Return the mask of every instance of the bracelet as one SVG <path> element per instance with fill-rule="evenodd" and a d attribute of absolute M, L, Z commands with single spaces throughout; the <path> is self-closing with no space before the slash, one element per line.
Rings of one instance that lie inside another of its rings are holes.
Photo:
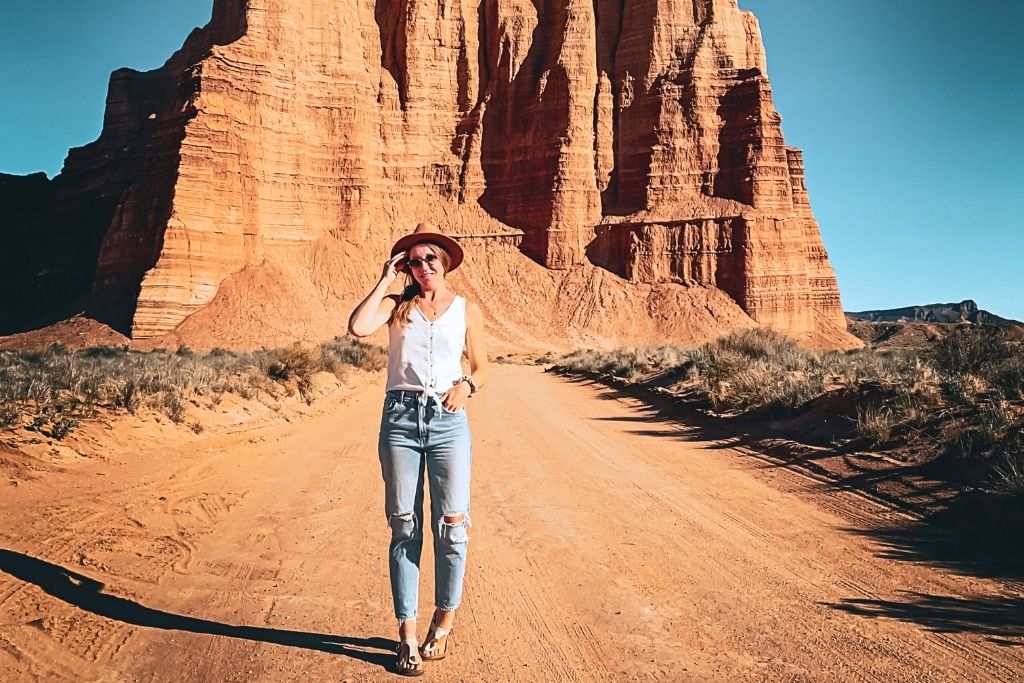
<path fill-rule="evenodd" d="M 453 383 L 453 387 L 462 382 L 465 382 L 469 384 L 470 388 L 470 393 L 467 398 L 473 396 L 477 391 L 477 387 L 473 378 L 469 375 L 463 375 L 454 382 Z"/>

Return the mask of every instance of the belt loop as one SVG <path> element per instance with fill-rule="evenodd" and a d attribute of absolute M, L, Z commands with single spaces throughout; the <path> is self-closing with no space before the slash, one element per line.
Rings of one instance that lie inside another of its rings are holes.
<path fill-rule="evenodd" d="M 422 394 L 418 394 L 416 399 L 417 425 L 418 437 L 420 441 L 420 445 L 424 446 L 425 429 L 424 420 L 425 414 L 425 402 L 421 400 Z"/>

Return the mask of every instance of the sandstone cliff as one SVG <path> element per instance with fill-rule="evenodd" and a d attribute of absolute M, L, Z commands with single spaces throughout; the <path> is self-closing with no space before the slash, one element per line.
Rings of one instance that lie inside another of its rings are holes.
<path fill-rule="evenodd" d="M 484 302 L 495 336 L 510 343 L 602 343 L 672 339 L 692 342 L 756 320 L 821 344 L 849 347 L 836 281 L 808 201 L 801 153 L 785 145 L 772 98 L 757 21 L 732 0 L 485 0 L 481 2 L 400 0 L 215 0 L 210 24 L 194 32 L 162 68 L 145 74 L 123 69 L 112 75 L 103 130 L 98 141 L 71 152 L 55 184 L 57 220 L 74 221 L 88 205 L 88 224 L 102 227 L 89 291 L 90 313 L 137 338 L 241 345 L 330 336 L 343 330 L 345 314 L 373 281 L 390 242 L 421 220 L 463 236 L 470 263 L 456 274 L 456 286 Z"/>

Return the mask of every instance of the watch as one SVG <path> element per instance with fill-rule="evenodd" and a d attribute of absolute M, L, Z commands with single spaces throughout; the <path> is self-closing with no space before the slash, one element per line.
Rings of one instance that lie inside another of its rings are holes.
<path fill-rule="evenodd" d="M 462 382 L 468 383 L 470 387 L 470 393 L 467 397 L 472 397 L 477 391 L 477 387 L 473 378 L 469 375 L 463 375 L 456 380 L 453 384 L 454 386 Z"/>

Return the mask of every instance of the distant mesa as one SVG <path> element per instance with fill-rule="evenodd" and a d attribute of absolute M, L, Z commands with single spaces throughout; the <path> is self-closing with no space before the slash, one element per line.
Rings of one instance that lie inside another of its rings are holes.
<path fill-rule="evenodd" d="M 244 347 L 326 339 L 344 330 L 347 313 L 375 279 L 391 242 L 423 220 L 463 238 L 468 263 L 454 275 L 455 288 L 482 303 L 494 337 L 510 346 L 545 347 L 704 340 L 736 328 L 765 324 L 822 347 L 849 348 L 860 343 L 847 332 L 835 276 L 809 202 L 801 150 L 786 145 L 768 77 L 758 21 L 733 0 L 640 0 L 630 3 L 578 0 L 531 2 L 266 0 L 215 0 L 210 24 L 194 31 L 163 67 L 144 73 L 122 68 L 111 75 L 102 132 L 96 141 L 70 151 L 57 178 L 0 176 L 0 238 L 5 246 L 0 279 L 0 335 L 21 332 L 82 314 L 132 338 L 133 344 Z"/>
<path fill-rule="evenodd" d="M 965 300 L 959 303 L 941 303 L 892 309 L 851 312 L 845 314 L 850 318 L 873 322 L 893 322 L 970 323 L 984 325 L 1003 325 L 1024 326 L 1022 322 L 1001 317 L 979 308 L 974 300 Z"/>
<path fill-rule="evenodd" d="M 1013 341 L 1024 342 L 1024 324 L 1018 321 L 1002 318 L 979 308 L 973 300 L 966 300 L 960 303 L 934 304 L 893 309 L 847 312 L 848 330 L 870 346 L 881 347 L 921 348 L 946 338 L 964 326 L 986 326 Z"/>

